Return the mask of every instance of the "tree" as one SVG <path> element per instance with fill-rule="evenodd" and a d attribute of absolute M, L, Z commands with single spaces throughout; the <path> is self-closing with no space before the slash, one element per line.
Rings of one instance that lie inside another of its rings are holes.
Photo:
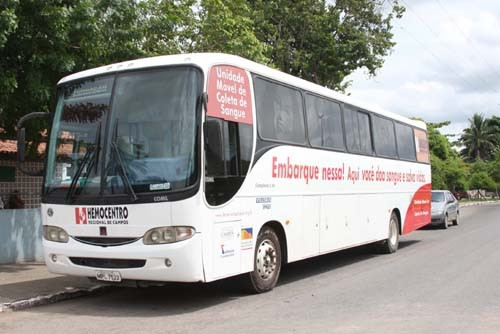
<path fill-rule="evenodd" d="M 194 43 L 199 36 L 199 28 L 198 19 L 195 13 L 196 0 L 171 0 L 167 1 L 149 0 L 145 0 L 138 3 L 140 32 L 142 40 L 142 50 L 149 55 L 165 55 L 192 52 Z"/>
<path fill-rule="evenodd" d="M 0 120 L 0 127 L 4 129 L 0 136 L 4 138 L 13 138 L 15 134 L 15 125 L 20 116 L 33 111 L 48 111 L 53 94 L 53 88 L 62 73 L 67 73 L 73 68 L 74 64 L 66 48 L 67 40 L 65 32 L 68 12 L 55 1 L 8 1 L 2 12 L 2 17 L 5 18 L 7 13 L 9 28 L 7 33 L 2 33 L 2 43 L 0 43 L 0 107 L 3 111 Z M 28 132 L 35 134 L 36 139 L 40 139 L 40 132 L 32 129 Z"/>
<path fill-rule="evenodd" d="M 246 0 L 201 0 L 201 7 L 199 13 L 199 33 L 196 38 L 193 49 L 198 52 L 222 52 L 234 54 L 262 63 L 267 61 L 265 54 L 266 48 L 265 44 L 257 39 L 254 30 L 254 22 L 248 5 Z"/>
<path fill-rule="evenodd" d="M 153 55 L 198 51 L 217 51 L 237 54 L 278 68 L 284 71 L 332 88 L 346 87 L 342 83 L 346 75 L 358 68 L 366 67 L 371 74 L 375 73 L 394 44 L 390 30 L 393 19 L 402 15 L 403 9 L 394 0 L 384 15 L 383 3 L 370 0 L 340 0 L 333 2 L 322 0 L 136 0 L 3 0 L 0 9 L 0 129 L 0 139 L 15 138 L 15 125 L 21 116 L 34 111 L 50 111 L 54 108 L 56 96 L 54 87 L 61 77 L 74 72 L 111 63 Z M 34 128 L 28 128 L 29 139 L 34 145 L 41 140 L 41 125 L 32 123 Z"/>
<path fill-rule="evenodd" d="M 448 159 L 449 155 L 455 153 L 447 137 L 443 135 L 439 132 L 439 129 L 450 124 L 448 120 L 446 122 L 436 123 L 427 123 L 428 138 L 430 150 L 432 154 L 433 154 L 437 157 L 442 160 Z"/>
<path fill-rule="evenodd" d="M 473 172 L 470 177 L 469 185 L 470 189 L 483 189 L 493 191 L 497 190 L 496 189 L 496 184 L 494 181 L 486 172 L 482 171 L 477 171 L 479 172 Z"/>
<path fill-rule="evenodd" d="M 5 130 L 0 134 L 0 138 L 15 138 L 15 126 L 19 118 L 25 114 L 35 111 L 52 111 L 55 101 L 55 85 L 60 78 L 70 73 L 103 64 L 144 56 L 145 52 L 141 49 L 142 37 L 137 2 L 132 0 L 104 0 L 100 1 L 86 0 L 49 1 L 27 0 L 20 1 L 8 0 L 0 10 L 0 99 L 0 128 Z M 27 133 L 34 137 L 28 139 L 36 146 L 41 139 L 42 123 L 30 123 Z"/>
<path fill-rule="evenodd" d="M 443 122 L 439 123 L 427 123 L 427 128 L 431 159 L 432 185 L 434 189 L 448 189 L 452 191 L 462 191 L 467 190 L 468 186 L 467 178 L 469 173 L 468 167 L 459 156 L 449 141 L 447 136 L 443 135 L 439 132 L 440 128 L 449 124 L 449 122 Z"/>
<path fill-rule="evenodd" d="M 489 158 L 492 151 L 494 149 L 497 138 L 497 134 L 495 134 L 495 128 L 480 114 L 475 113 L 472 118 L 469 119 L 469 127 L 463 130 L 463 132 L 459 140 L 464 147 L 461 152 L 461 154 L 467 161 L 474 161 L 480 159 L 485 160 Z"/>
<path fill-rule="evenodd" d="M 486 120 L 489 131 L 493 138 L 492 139 L 496 148 L 500 148 L 500 117 L 494 116 L 490 117 L 492 118 Z"/>
<path fill-rule="evenodd" d="M 257 38 L 267 46 L 265 54 L 270 64 L 285 72 L 331 88 L 344 89 L 348 84 L 342 84 L 345 77 L 357 69 L 365 67 L 372 76 L 382 66 L 384 58 L 394 45 L 391 31 L 393 18 L 400 18 L 404 10 L 396 1 L 392 1 L 388 14 L 384 16 L 382 9 L 383 2 L 368 0 L 340 0 L 333 2 L 322 0 L 248 0 L 255 26 Z"/>

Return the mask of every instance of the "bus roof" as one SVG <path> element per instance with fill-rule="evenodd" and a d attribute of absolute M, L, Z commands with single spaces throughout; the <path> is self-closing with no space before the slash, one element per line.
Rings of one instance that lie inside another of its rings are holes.
<path fill-rule="evenodd" d="M 322 86 L 282 72 L 238 56 L 220 53 L 193 53 L 189 54 L 185 54 L 161 56 L 132 60 L 103 66 L 75 73 L 62 78 L 57 85 L 71 81 L 94 76 L 131 70 L 165 66 L 168 65 L 197 65 L 207 73 L 210 66 L 221 64 L 237 66 L 256 74 L 290 85 L 297 87 L 310 92 L 325 96 L 344 103 L 391 118 L 400 122 L 407 123 L 419 128 L 426 129 L 424 121 L 412 120 L 406 117 L 387 111 L 364 102 L 361 102 L 350 97 Z"/>

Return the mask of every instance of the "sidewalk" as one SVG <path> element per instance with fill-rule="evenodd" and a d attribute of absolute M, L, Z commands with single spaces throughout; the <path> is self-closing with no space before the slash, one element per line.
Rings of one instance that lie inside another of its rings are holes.
<path fill-rule="evenodd" d="M 63 276 L 49 273 L 44 264 L 32 263 L 25 263 L 23 264 L 0 265 L 0 312 L 14 310 L 18 310 L 34 306 L 47 304 L 66 299 L 73 298 L 91 293 L 104 287 L 92 282 L 86 278 L 81 277 Z"/>
<path fill-rule="evenodd" d="M 500 203 L 500 200 L 496 199 L 492 199 L 494 200 L 478 201 L 473 201 L 462 203 L 459 202 L 459 206 L 460 208 L 465 207 L 481 205 L 485 204 Z"/>

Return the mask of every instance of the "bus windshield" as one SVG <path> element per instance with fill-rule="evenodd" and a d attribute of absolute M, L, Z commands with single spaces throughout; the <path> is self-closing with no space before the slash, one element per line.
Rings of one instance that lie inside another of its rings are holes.
<path fill-rule="evenodd" d="M 45 195 L 57 193 L 66 197 L 66 201 L 74 201 L 81 197 L 94 197 L 112 194 L 129 195 L 135 199 L 143 193 L 180 190 L 194 184 L 198 174 L 196 170 L 197 110 L 197 102 L 201 92 L 201 73 L 193 67 L 172 67 L 155 70 L 129 72 L 84 80 L 63 85 L 60 90 L 50 139 L 45 187 Z"/>

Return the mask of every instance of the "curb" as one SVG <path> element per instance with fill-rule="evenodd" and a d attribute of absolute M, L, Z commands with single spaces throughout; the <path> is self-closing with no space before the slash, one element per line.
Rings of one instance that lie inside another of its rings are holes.
<path fill-rule="evenodd" d="M 476 206 L 485 204 L 500 203 L 500 201 L 498 200 L 492 200 L 488 201 L 483 201 L 473 202 L 465 203 L 461 205 L 458 206 L 461 208 L 463 207 Z"/>
<path fill-rule="evenodd" d="M 44 295 L 22 300 L 18 300 L 13 302 L 0 304 L 0 313 L 5 312 L 12 311 L 16 311 L 23 310 L 28 308 L 50 304 L 62 301 L 76 298 L 86 296 L 91 294 L 103 292 L 111 288 L 111 286 L 105 285 L 98 285 L 88 288 L 66 288 L 66 290 L 57 292 L 52 294 Z"/>

